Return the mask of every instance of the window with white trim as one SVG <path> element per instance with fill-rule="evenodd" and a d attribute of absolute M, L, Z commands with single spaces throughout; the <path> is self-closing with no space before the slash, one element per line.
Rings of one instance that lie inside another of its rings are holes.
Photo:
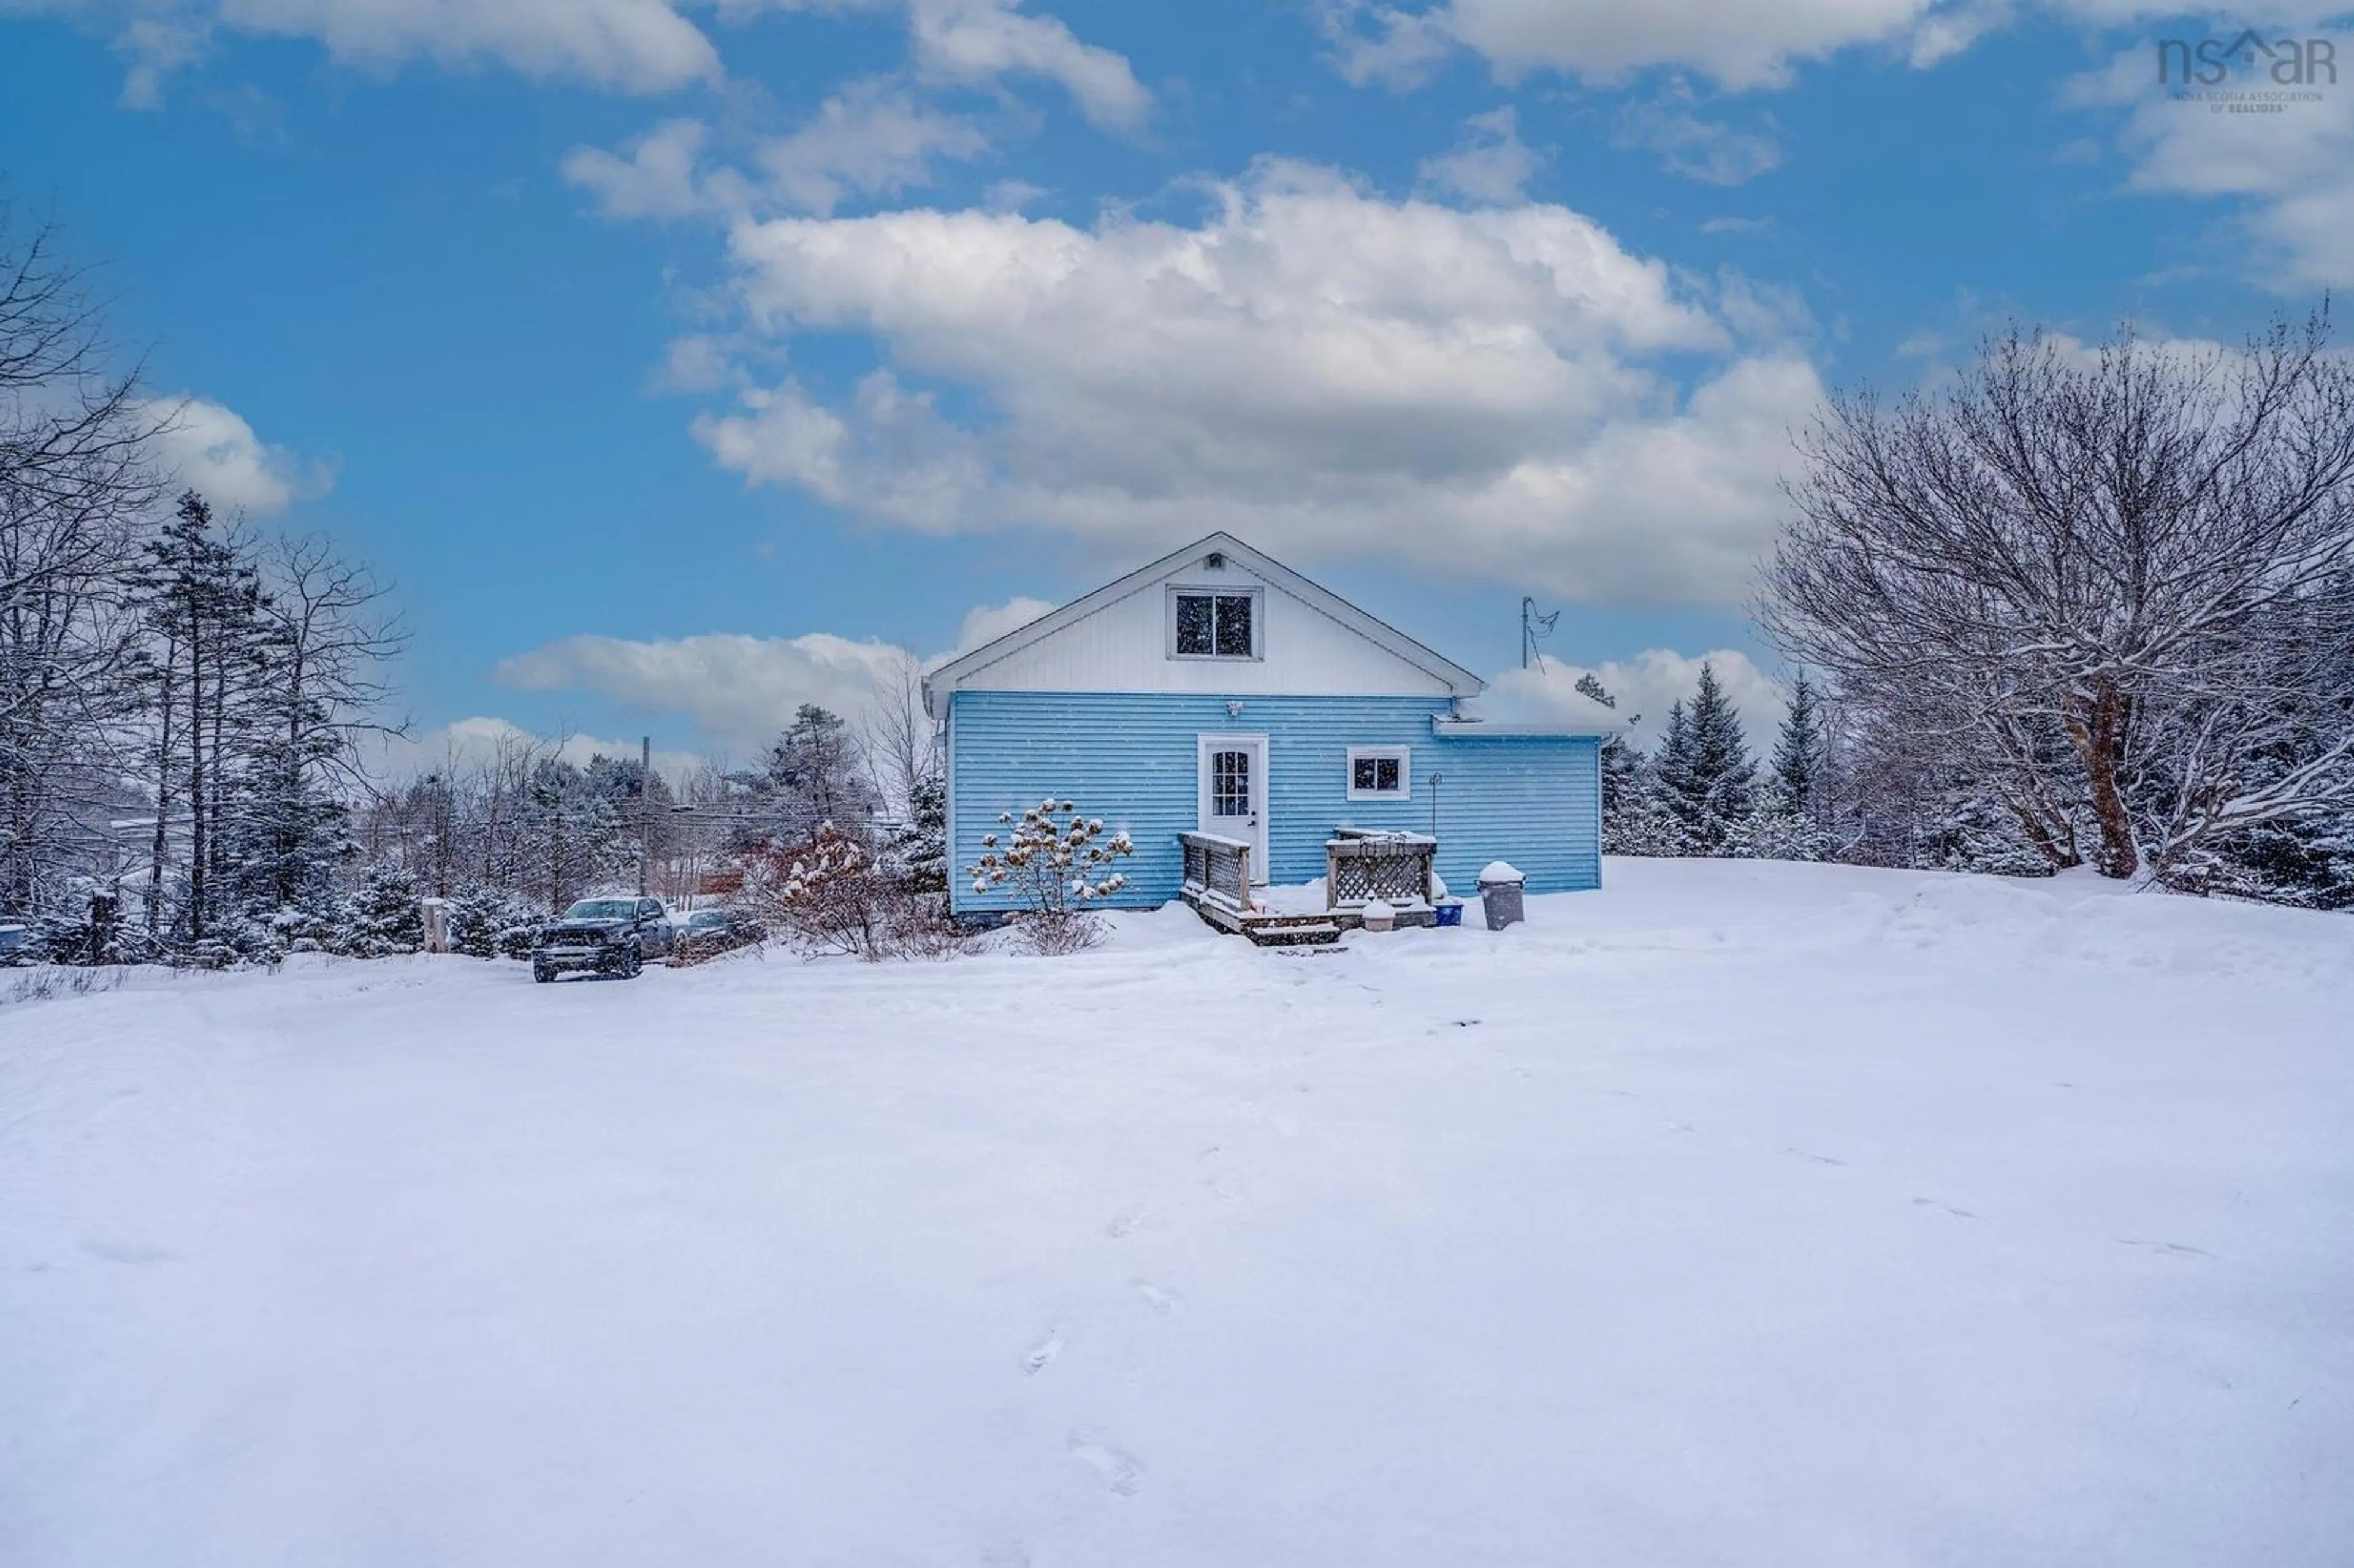
<path fill-rule="evenodd" d="M 1404 747 L 1352 747 L 1348 752 L 1347 798 L 1352 800 L 1410 800 L 1410 748 Z"/>
<path fill-rule="evenodd" d="M 1225 659 L 1252 659 L 1260 656 L 1259 594 L 1257 590 L 1231 591 L 1180 588 L 1171 591 L 1171 656 L 1178 658 Z"/>

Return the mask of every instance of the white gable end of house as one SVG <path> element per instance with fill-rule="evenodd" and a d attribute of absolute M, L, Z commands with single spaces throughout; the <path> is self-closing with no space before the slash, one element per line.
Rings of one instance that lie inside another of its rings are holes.
<path fill-rule="evenodd" d="M 1216 534 L 935 671 L 927 687 L 936 710 L 949 690 L 1220 693 L 1270 694 L 1468 696 L 1479 690 L 1479 678 L 1227 535 Z M 1204 594 L 1249 599 L 1254 652 L 1249 658 L 1179 657 L 1177 602 L 1181 597 Z"/>

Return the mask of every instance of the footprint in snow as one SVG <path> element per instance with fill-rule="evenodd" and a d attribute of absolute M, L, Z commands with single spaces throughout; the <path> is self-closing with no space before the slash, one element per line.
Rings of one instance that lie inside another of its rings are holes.
<path fill-rule="evenodd" d="M 2194 1246 L 2168 1242 L 2132 1238 L 2117 1238 L 2119 1245 L 2133 1246 L 2159 1255 L 2207 1258 L 2214 1258 L 2217 1255 Z"/>
<path fill-rule="evenodd" d="M 1115 1218 L 1105 1226 L 1105 1234 L 1111 1239 L 1121 1239 L 1134 1232 L 1147 1216 L 1147 1211 L 1139 1209 Z"/>
<path fill-rule="evenodd" d="M 1131 1282 L 1133 1289 L 1155 1313 L 1164 1316 L 1170 1315 L 1182 1302 L 1182 1298 L 1175 1293 L 1149 1280 L 1140 1278 Z"/>
<path fill-rule="evenodd" d="M 1813 1162 L 1832 1167 L 1845 1167 L 1848 1162 L 1836 1158 L 1792 1148 L 1786 1148 L 1782 1152 Z"/>
<path fill-rule="evenodd" d="M 1928 1197 L 1916 1196 L 1910 1201 L 1916 1207 L 1936 1207 L 1951 1216 L 1976 1221 L 1983 1217 L 1974 1212 Z"/>
<path fill-rule="evenodd" d="M 1095 1473 L 1109 1491 L 1120 1496 L 1131 1496 L 1138 1490 L 1143 1468 L 1134 1458 L 1109 1446 L 1075 1437 L 1069 1443 L 1069 1452 L 1074 1458 Z"/>
<path fill-rule="evenodd" d="M 1048 1336 L 1026 1355 L 1023 1361 L 1024 1375 L 1034 1375 L 1055 1361 L 1065 1346 L 1065 1340 L 1059 1329 L 1049 1331 Z"/>

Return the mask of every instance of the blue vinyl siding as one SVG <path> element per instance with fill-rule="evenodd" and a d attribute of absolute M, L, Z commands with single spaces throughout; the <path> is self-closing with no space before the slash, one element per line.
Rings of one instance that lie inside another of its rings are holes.
<path fill-rule="evenodd" d="M 1182 868 L 1175 835 L 1197 827 L 1197 736 L 1205 733 L 1265 733 L 1268 743 L 1269 882 L 1296 885 L 1323 875 L 1325 841 L 1342 824 L 1431 832 L 1436 800 L 1439 873 L 1455 891 L 1469 894 L 1479 867 L 1501 857 L 1526 874 L 1532 892 L 1564 891 L 1599 886 L 1599 782 L 1597 742 L 1584 737 L 1438 738 L 1430 719 L 1450 706 L 1447 698 L 1241 695 L 1242 712 L 1229 715 L 1225 694 L 1059 693 L 962 690 L 951 693 L 948 733 L 951 761 L 951 885 L 959 911 L 1005 907 L 1002 895 L 976 895 L 964 874 L 1000 818 L 1054 794 L 1129 832 L 1137 845 L 1119 905 L 1149 907 L 1176 897 Z M 1411 747 L 1412 797 L 1403 803 L 1348 800 L 1347 752 L 1352 746 Z"/>

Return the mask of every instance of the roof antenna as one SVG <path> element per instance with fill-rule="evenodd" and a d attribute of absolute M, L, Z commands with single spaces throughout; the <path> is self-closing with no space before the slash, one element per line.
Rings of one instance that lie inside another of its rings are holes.
<path fill-rule="evenodd" d="M 1541 640 L 1551 635 L 1561 614 L 1559 610 L 1543 614 L 1535 612 L 1533 597 L 1524 596 L 1521 607 L 1522 630 L 1522 647 L 1521 668 L 1529 669 L 1532 660 L 1541 673 L 1543 668 L 1542 654 L 1537 645 Z"/>

